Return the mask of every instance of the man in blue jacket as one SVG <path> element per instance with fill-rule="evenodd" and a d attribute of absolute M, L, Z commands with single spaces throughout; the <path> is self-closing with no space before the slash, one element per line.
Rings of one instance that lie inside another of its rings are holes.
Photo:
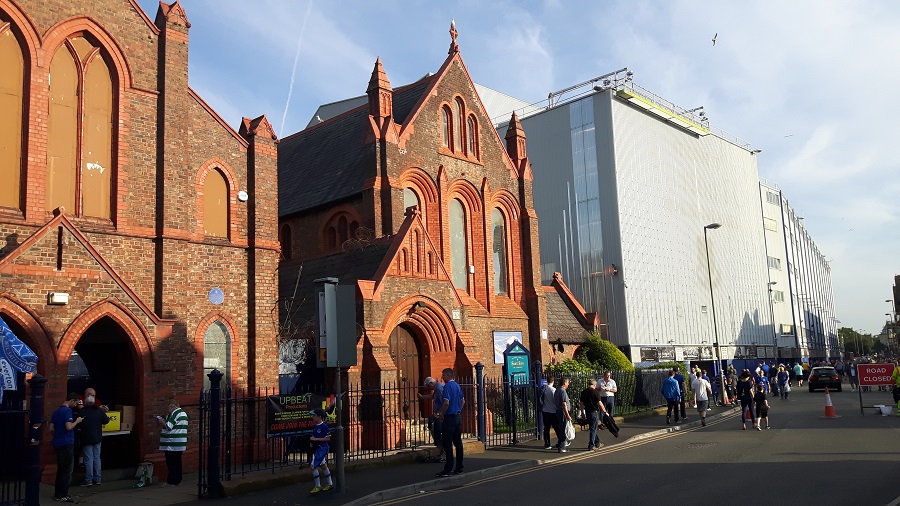
<path fill-rule="evenodd" d="M 674 410 L 675 424 L 679 423 L 679 403 L 681 400 L 681 391 L 678 382 L 675 378 L 675 369 L 669 371 L 668 378 L 664 380 L 661 389 L 661 393 L 667 402 L 667 424 L 671 424 L 671 419 L 672 413 Z"/>
<path fill-rule="evenodd" d="M 680 409 L 680 416 L 682 420 L 687 420 L 686 407 L 686 393 L 685 378 L 677 367 L 673 367 L 674 377 L 675 381 L 678 383 L 680 391 L 679 407 Z M 678 417 L 676 417 L 676 422 L 678 421 Z"/>

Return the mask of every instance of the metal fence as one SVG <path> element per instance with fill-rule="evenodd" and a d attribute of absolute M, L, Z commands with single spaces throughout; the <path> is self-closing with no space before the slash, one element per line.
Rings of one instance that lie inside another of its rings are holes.
<path fill-rule="evenodd" d="M 220 483 L 251 473 L 270 472 L 307 465 L 313 455 L 308 436 L 268 436 L 267 404 L 269 396 L 282 394 L 274 389 L 262 389 L 251 392 L 225 389 L 219 390 L 217 381 L 213 381 L 211 390 L 202 392 L 199 401 L 199 432 L 200 446 L 198 496 L 218 497 L 221 493 Z M 341 413 L 345 461 L 366 460 L 435 445 L 432 435 L 432 399 L 419 397 L 427 391 L 406 382 L 389 382 L 379 385 L 352 384 L 343 392 Z M 477 380 L 458 378 L 466 402 L 461 421 L 464 439 L 479 439 L 487 447 L 513 445 L 538 439 L 541 391 L 539 374 L 530 384 L 512 386 L 500 377 L 484 377 L 479 374 Z M 666 404 L 660 393 L 661 382 L 667 377 L 667 370 L 635 370 L 631 371 L 615 371 L 611 374 L 618 384 L 616 413 L 621 414 Z M 570 394 L 576 406 L 579 392 L 587 386 L 589 380 L 603 377 L 601 372 L 571 374 Z M 323 385 L 295 385 L 291 394 L 310 393 L 333 399 L 333 392 Z"/>
<path fill-rule="evenodd" d="M 18 390 L 4 391 L 2 403 L 0 405 L 0 445 L 3 449 L 3 457 L 0 461 L 0 506 L 25 504 L 26 445 L 28 428 L 25 406 L 25 398 L 24 375 L 19 373 Z"/>

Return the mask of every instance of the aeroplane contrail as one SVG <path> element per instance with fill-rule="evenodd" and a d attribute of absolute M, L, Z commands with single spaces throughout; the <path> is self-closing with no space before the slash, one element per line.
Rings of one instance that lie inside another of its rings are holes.
<path fill-rule="evenodd" d="M 291 75 L 289 90 L 284 111 L 280 130 L 279 137 L 283 137 L 283 131 L 291 99 L 295 81 L 295 75 L 298 62 L 302 46 L 303 35 L 305 30 L 305 26 L 311 9 L 312 0 L 307 3 L 307 8 L 302 21 L 299 33 L 296 52 Z"/>

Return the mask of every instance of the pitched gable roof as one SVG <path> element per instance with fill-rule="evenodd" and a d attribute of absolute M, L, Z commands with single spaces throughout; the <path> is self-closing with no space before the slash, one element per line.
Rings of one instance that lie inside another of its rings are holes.
<path fill-rule="evenodd" d="M 374 145 L 364 143 L 365 135 L 370 126 L 367 102 L 359 106 L 281 140 L 278 147 L 279 199 L 279 216 L 284 217 L 311 209 L 327 203 L 348 198 L 361 192 L 365 180 L 374 177 Z M 430 83 L 434 76 L 427 76 L 414 83 L 393 90 L 393 116 L 396 123 L 403 123 Z"/>
<path fill-rule="evenodd" d="M 175 320 L 161 318 L 133 291 L 118 273 L 103 257 L 90 241 L 68 218 L 64 213 L 59 212 L 56 216 L 21 243 L 8 254 L 0 259 L 0 274 L 12 267 L 16 259 L 57 227 L 62 226 L 76 239 L 110 277 L 155 325 L 162 326 L 170 326 L 174 324 Z"/>
<path fill-rule="evenodd" d="M 587 313 L 562 280 L 561 274 L 556 272 L 550 286 L 543 286 L 547 308 L 548 334 L 548 339 L 551 343 L 576 344 L 585 343 L 590 334 L 589 329 L 594 329 L 598 324 L 598 313 Z"/>

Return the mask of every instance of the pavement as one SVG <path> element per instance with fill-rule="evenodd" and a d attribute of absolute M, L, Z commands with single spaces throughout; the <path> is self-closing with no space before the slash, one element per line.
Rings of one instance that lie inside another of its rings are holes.
<path fill-rule="evenodd" d="M 381 458 L 347 462 L 345 470 L 345 488 L 343 492 L 332 491 L 318 494 L 315 502 L 328 505 L 346 504 L 354 506 L 368 504 L 464 484 L 534 466 L 578 458 L 587 452 L 588 430 L 582 431 L 576 424 L 576 437 L 565 453 L 544 449 L 542 440 L 522 442 L 514 446 L 493 447 L 485 450 L 483 444 L 475 440 L 465 441 L 465 473 L 447 478 L 436 478 L 435 474 L 442 470 L 443 463 L 423 463 L 424 457 L 438 453 L 434 447 L 405 451 Z M 223 483 L 227 501 L 231 504 L 296 504 L 299 496 L 305 496 L 312 487 L 311 469 L 307 468 L 252 473 Z M 131 488 L 135 480 L 106 481 L 102 486 L 83 487 L 73 486 L 69 493 L 78 503 L 103 505 L 180 504 L 198 501 L 197 473 L 186 473 L 182 485 L 162 487 L 155 485 L 138 489 Z M 679 424 L 665 425 L 665 408 L 638 413 L 624 417 L 616 417 L 620 430 L 619 437 L 615 438 L 607 431 L 600 431 L 601 444 L 607 447 L 697 426 L 701 423 L 695 411 L 688 406 L 688 420 Z M 716 407 L 708 413 L 708 421 L 737 414 L 737 408 Z M 53 503 L 53 485 L 42 485 L 41 502 L 47 504 Z M 207 504 L 212 500 L 204 499 L 203 503 Z"/>

